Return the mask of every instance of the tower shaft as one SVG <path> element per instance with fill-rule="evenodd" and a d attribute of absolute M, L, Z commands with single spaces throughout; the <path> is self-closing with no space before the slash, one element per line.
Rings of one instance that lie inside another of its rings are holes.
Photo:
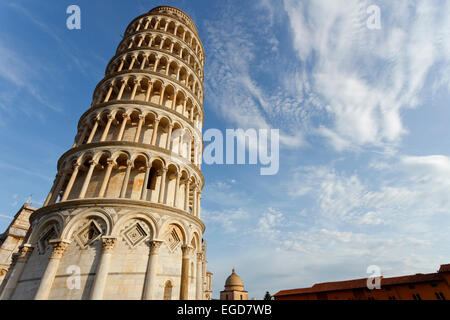
<path fill-rule="evenodd" d="M 174 7 L 160 6 L 133 20 L 127 28 L 114 56 L 107 65 L 105 76 L 95 88 L 91 106 L 81 117 L 73 146 L 59 158 L 56 178 L 43 207 L 33 213 L 30 219 L 32 227 L 23 250 L 26 254 L 16 262 L 14 272 L 2 293 L 2 299 L 203 299 L 206 280 L 206 247 L 202 238 L 205 228 L 201 219 L 200 202 L 204 180 L 201 170 L 202 148 L 204 51 L 194 23 L 185 13 Z"/>

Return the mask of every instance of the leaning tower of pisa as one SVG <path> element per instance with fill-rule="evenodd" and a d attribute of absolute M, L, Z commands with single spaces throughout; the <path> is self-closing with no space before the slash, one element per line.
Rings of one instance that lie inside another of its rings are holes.
<path fill-rule="evenodd" d="M 43 207 L 34 212 L 30 218 L 31 228 L 19 252 L 15 257 L 1 294 L 2 299 L 210 299 L 211 273 L 206 271 L 206 244 L 202 238 L 205 229 L 200 212 L 200 202 L 204 179 L 201 172 L 203 107 L 204 94 L 203 85 L 204 50 L 193 22 L 182 10 L 168 6 L 157 7 L 133 20 L 127 28 L 114 56 L 107 66 L 105 76 L 95 88 L 91 106 L 80 118 L 74 144 L 58 161 L 56 178 Z"/>

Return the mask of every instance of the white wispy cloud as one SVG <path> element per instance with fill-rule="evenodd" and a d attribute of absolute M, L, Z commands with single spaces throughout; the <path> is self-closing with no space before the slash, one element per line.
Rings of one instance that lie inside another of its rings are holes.
<path fill-rule="evenodd" d="M 86 76 L 93 77 L 97 75 L 92 72 L 97 66 L 91 64 L 90 60 L 83 59 L 81 52 L 78 48 L 71 43 L 68 39 L 63 37 L 57 32 L 51 26 L 46 23 L 37 15 L 31 11 L 27 8 L 15 2 L 8 5 L 21 14 L 25 16 L 28 20 L 30 22 L 39 28 L 43 32 L 52 38 L 58 45 L 58 49 L 62 51 L 67 58 L 69 58 L 79 71 L 80 71 Z M 100 61 L 104 62 L 104 59 L 96 54 L 91 54 L 90 56 Z"/>
<path fill-rule="evenodd" d="M 403 232 L 407 232 L 407 227 L 413 227 L 418 230 L 428 230 L 436 226 L 435 221 L 438 217 L 449 220 L 450 212 L 449 206 L 450 202 L 447 193 L 450 183 L 450 159 L 444 155 L 417 157 L 406 156 L 390 160 L 389 166 L 378 166 L 374 174 L 378 177 L 374 179 L 361 179 L 357 172 L 349 174 L 328 166 L 310 167 L 301 167 L 294 170 L 293 178 L 289 183 L 288 192 L 293 199 L 307 196 L 312 198 L 316 203 L 317 217 L 321 217 L 329 222 L 342 223 L 348 226 L 389 224 L 389 229 L 394 230 L 398 227 Z"/>
<path fill-rule="evenodd" d="M 24 55 L 11 49 L 4 43 L 0 41 L 0 76 L 7 81 L 16 86 L 16 90 L 3 90 L 0 95 L 0 99 L 2 100 L 3 110 L 11 110 L 12 106 L 9 105 L 13 102 L 12 96 L 17 96 L 21 90 L 25 90 L 29 94 L 42 105 L 47 107 L 53 111 L 59 112 L 63 111 L 60 107 L 56 106 L 52 103 L 47 98 L 42 95 L 38 85 L 35 80 L 36 76 L 33 71 L 29 66 L 33 64 L 28 57 L 22 56 Z"/>
<path fill-rule="evenodd" d="M 3 218 L 8 220 L 12 220 L 14 218 L 12 217 L 7 215 L 1 214 L 0 213 L 0 218 Z"/>
<path fill-rule="evenodd" d="M 255 16 L 257 21 L 252 24 L 243 16 L 237 13 L 235 8 L 224 6 L 223 13 L 216 21 L 207 21 L 206 28 L 208 35 L 206 42 L 208 61 L 206 67 L 207 81 L 206 86 L 213 103 L 212 107 L 231 124 L 243 128 L 282 128 L 280 140 L 283 147 L 297 147 L 305 144 L 303 135 L 293 123 L 291 118 L 292 114 L 297 118 L 301 116 L 301 111 L 293 106 L 299 102 L 284 94 L 284 90 L 276 85 L 268 87 L 261 84 L 255 74 L 259 72 L 270 72 L 269 68 L 263 71 L 262 64 L 271 62 L 270 57 L 259 61 L 263 53 L 271 54 L 278 49 L 278 42 L 275 36 L 269 32 L 271 17 L 263 14 Z M 256 43 L 257 34 L 265 39 L 269 38 L 269 42 Z M 254 10 L 265 12 L 268 7 L 258 7 Z M 291 113 L 289 115 L 285 113 L 276 110 L 283 110 Z M 265 28 L 261 29 L 262 24 Z"/>
<path fill-rule="evenodd" d="M 450 50 L 441 50 L 449 47 L 450 39 L 448 35 L 450 27 L 449 19 L 450 7 L 449 3 L 441 2 L 437 5 L 428 1 L 417 1 L 415 7 L 403 2 L 376 2 L 381 8 L 381 30 L 367 29 L 366 22 L 369 16 L 365 10 L 374 3 L 367 1 L 300 1 L 284 0 L 284 7 L 290 21 L 292 35 L 299 63 L 310 65 L 311 72 L 306 84 L 318 99 L 318 104 L 323 112 L 322 118 L 330 119 L 330 123 L 321 123 L 316 133 L 325 137 L 336 150 L 355 149 L 364 146 L 375 146 L 380 147 L 397 143 L 408 131 L 401 119 L 405 109 L 416 107 L 422 102 L 420 94 L 425 85 L 432 87 L 448 85 L 448 75 L 444 78 L 430 74 L 434 67 L 439 65 L 439 69 L 448 70 L 450 63 Z"/>
<path fill-rule="evenodd" d="M 13 165 L 8 163 L 0 162 L 0 168 L 2 168 L 8 170 L 12 170 L 27 175 L 31 175 L 39 178 L 48 182 L 53 180 L 49 177 L 38 172 L 31 170 L 26 169 L 26 168 Z"/>
<path fill-rule="evenodd" d="M 205 222 L 210 223 L 220 230 L 222 232 L 226 234 L 230 234 L 235 233 L 239 230 L 241 230 L 240 225 L 243 221 L 247 220 L 250 216 L 247 211 L 241 209 L 231 210 L 213 211 L 209 211 L 202 209 L 202 218 Z"/>

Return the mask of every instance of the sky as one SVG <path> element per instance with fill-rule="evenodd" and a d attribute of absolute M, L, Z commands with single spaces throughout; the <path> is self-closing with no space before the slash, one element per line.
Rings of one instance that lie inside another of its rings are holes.
<path fill-rule="evenodd" d="M 262 299 L 266 290 L 273 294 L 280 290 L 311 286 L 315 283 L 368 277 L 367 268 L 376 264 L 384 277 L 437 271 L 440 264 L 450 263 L 450 196 L 450 93 L 450 1 L 283 0 L 217 1 L 70 1 L 5 1 L 0 2 L 0 229 L 4 231 L 14 215 L 30 195 L 33 206 L 41 207 L 55 177 L 57 160 L 73 143 L 79 118 L 90 105 L 94 88 L 103 77 L 106 66 L 113 55 L 129 22 L 156 6 L 166 4 L 181 8 L 194 20 L 205 49 L 205 129 L 280 129 L 279 171 L 275 175 L 261 176 L 260 165 L 202 165 L 205 181 L 200 209 L 206 228 L 208 270 L 213 272 L 213 297 L 217 298 L 233 266 L 242 278 L 251 298 Z M 68 30 L 66 8 L 75 3 L 81 8 L 81 30 Z"/>

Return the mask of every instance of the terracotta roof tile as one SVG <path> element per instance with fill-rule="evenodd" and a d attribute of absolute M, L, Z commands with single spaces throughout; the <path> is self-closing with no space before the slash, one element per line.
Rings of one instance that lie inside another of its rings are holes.
<path fill-rule="evenodd" d="M 450 264 L 443 264 L 445 265 L 441 265 L 439 271 L 440 272 L 450 272 Z"/>
<path fill-rule="evenodd" d="M 362 279 L 359 279 L 342 281 L 321 283 L 315 284 L 309 288 L 305 288 L 279 291 L 275 296 L 281 296 L 298 294 L 315 293 L 333 291 L 337 291 L 355 289 L 366 288 L 367 284 L 367 277 Z M 381 283 L 382 286 L 387 286 L 403 284 L 433 281 L 438 281 L 443 279 L 441 273 L 432 273 L 428 274 L 419 274 L 387 278 L 382 278 Z M 439 272 L 450 272 L 450 263 L 445 265 L 441 265 Z"/>

